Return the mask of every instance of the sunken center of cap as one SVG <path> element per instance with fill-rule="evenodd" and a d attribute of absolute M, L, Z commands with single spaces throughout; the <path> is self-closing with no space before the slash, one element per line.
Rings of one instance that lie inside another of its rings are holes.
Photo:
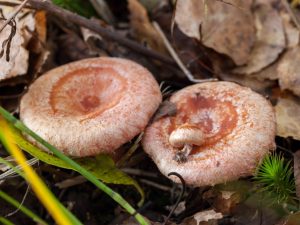
<path fill-rule="evenodd" d="M 87 110 L 85 111 L 89 111 L 99 106 L 100 105 L 100 101 L 98 97 L 94 95 L 88 95 L 84 97 L 80 102 L 83 108 Z"/>
<path fill-rule="evenodd" d="M 80 116 L 82 120 L 93 118 L 118 104 L 122 96 L 124 95 L 127 83 L 125 78 L 112 68 L 90 67 L 92 68 L 83 68 L 75 70 L 61 77 L 53 86 L 50 96 L 50 104 L 54 113 L 67 117 Z"/>

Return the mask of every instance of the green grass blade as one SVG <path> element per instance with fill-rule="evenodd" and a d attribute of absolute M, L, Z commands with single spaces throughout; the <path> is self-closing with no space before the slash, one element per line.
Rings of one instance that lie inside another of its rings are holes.
<path fill-rule="evenodd" d="M 1 198 L 12 205 L 16 208 L 18 209 L 33 220 L 34 221 L 40 224 L 47 225 L 48 225 L 47 222 L 42 219 L 29 209 L 21 204 L 16 200 L 4 192 L 0 190 L 0 198 Z"/>
<path fill-rule="evenodd" d="M 4 164 L 9 167 L 13 170 L 14 170 L 14 172 L 18 174 L 25 179 L 25 176 L 23 172 L 12 164 L 6 160 L 1 157 L 0 158 L 0 163 L 3 164 Z"/>
<path fill-rule="evenodd" d="M 64 225 L 82 225 L 82 223 L 62 205 L 48 188 L 46 185 L 29 164 L 27 164 L 26 158 L 22 151 L 18 147 L 15 143 L 15 141 L 13 138 L 12 131 L 7 121 L 0 115 L 0 140 L 3 145 L 14 158 L 19 165 L 21 166 L 25 176 L 26 181 L 30 184 L 33 190 L 36 194 L 38 198 L 55 220 L 57 224 Z"/>
<path fill-rule="evenodd" d="M 134 216 L 137 221 L 142 225 L 150 225 L 141 214 L 137 213 L 135 209 L 119 194 L 115 192 L 99 180 L 89 172 L 73 160 L 68 157 L 61 152 L 52 145 L 47 142 L 27 127 L 20 121 L 13 116 L 7 111 L 2 107 L 0 105 L 0 114 L 17 128 L 21 131 L 29 135 L 52 152 L 57 156 L 66 162 L 93 184 L 107 194 L 124 208 L 129 214 Z"/>
<path fill-rule="evenodd" d="M 14 223 L 13 223 L 7 219 L 3 217 L 0 217 L 0 223 L 4 225 L 14 225 Z"/>
<path fill-rule="evenodd" d="M 82 167 L 83 167 L 91 173 L 98 179 L 99 179 L 105 183 L 119 184 L 124 185 L 129 185 L 134 186 L 141 196 L 141 199 L 138 205 L 142 204 L 144 200 L 144 193 L 142 189 L 136 181 L 118 168 L 112 158 L 107 155 L 99 155 L 94 157 L 88 157 L 73 159 Z M 75 169 L 67 163 L 53 154 L 48 153 L 32 144 L 23 137 L 19 131 L 14 126 L 10 126 L 12 130 L 13 136 L 16 144 L 22 149 L 34 157 L 50 165 L 66 169 Z"/>

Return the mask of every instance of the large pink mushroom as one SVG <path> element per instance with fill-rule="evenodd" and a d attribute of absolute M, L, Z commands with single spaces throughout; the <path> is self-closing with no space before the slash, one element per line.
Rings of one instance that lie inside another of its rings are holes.
<path fill-rule="evenodd" d="M 233 180 L 253 174 L 257 166 L 265 155 L 271 150 L 275 148 L 275 117 L 272 105 L 265 98 L 249 89 L 230 82 L 208 82 L 189 86 L 179 91 L 172 96 L 170 101 L 176 104 L 178 110 L 176 115 L 159 119 L 152 124 L 146 129 L 143 141 L 143 148 L 147 152 L 157 165 L 161 172 L 166 175 L 171 172 L 176 172 L 180 174 L 187 184 L 198 186 L 213 185 Z M 178 178 L 171 176 L 174 181 L 178 182 Z"/>
<path fill-rule="evenodd" d="M 31 129 L 66 154 L 79 157 L 95 155 L 101 153 L 106 153 L 114 156 L 116 150 L 123 144 L 129 141 L 143 130 L 161 102 L 161 95 L 159 87 L 157 83 L 150 72 L 140 65 L 129 60 L 114 58 L 102 57 L 83 60 L 71 63 L 54 69 L 37 79 L 30 87 L 26 95 L 22 98 L 20 108 L 20 116 L 22 121 Z"/>

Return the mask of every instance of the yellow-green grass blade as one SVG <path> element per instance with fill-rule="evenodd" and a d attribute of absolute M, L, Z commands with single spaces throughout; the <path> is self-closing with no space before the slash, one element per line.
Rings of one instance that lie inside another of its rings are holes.
<path fill-rule="evenodd" d="M 94 175 L 70 158 L 65 155 L 60 151 L 52 145 L 47 142 L 31 130 L 24 124 L 13 116 L 7 111 L 4 108 L 0 106 L 0 114 L 7 120 L 13 124 L 16 128 L 30 136 L 38 142 L 44 146 L 58 157 L 68 163 L 73 169 L 77 171 L 97 187 L 103 191 L 107 194 L 124 208 L 130 215 L 134 216 L 137 221 L 142 225 L 150 225 L 141 214 L 137 213 L 135 209 L 119 194 L 115 192 L 103 183 L 97 179 Z"/>
<path fill-rule="evenodd" d="M 74 159 L 74 161 L 94 175 L 98 179 L 106 183 L 118 184 L 125 185 L 130 185 L 134 186 L 141 195 L 141 199 L 139 205 L 143 204 L 144 198 L 144 193 L 142 189 L 137 182 L 125 173 L 119 169 L 117 167 L 111 157 L 107 155 L 99 155 L 94 157 L 87 157 L 78 159 Z M 58 157 L 52 154 L 50 154 L 40 149 L 25 139 L 17 129 L 12 126 L 11 125 L 11 129 L 16 146 L 17 145 L 22 149 L 34 157 L 48 164 L 58 167 L 66 169 L 75 169 L 64 161 Z"/>
<path fill-rule="evenodd" d="M 26 163 L 26 159 L 22 151 L 18 148 L 13 139 L 13 136 L 8 123 L 3 117 L 0 117 L 0 140 L 4 146 L 14 158 L 19 165 L 21 166 L 24 173 L 27 181 L 31 186 L 34 191 L 41 202 L 52 216 L 56 223 L 60 225 L 81 225 L 81 223 L 69 212 L 65 209 L 62 205 L 55 197 L 45 184 L 34 171 L 33 168 Z"/>

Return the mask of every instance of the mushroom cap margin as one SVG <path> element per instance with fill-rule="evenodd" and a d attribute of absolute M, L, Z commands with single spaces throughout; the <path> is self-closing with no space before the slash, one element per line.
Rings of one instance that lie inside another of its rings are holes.
<path fill-rule="evenodd" d="M 101 153 L 105 153 L 113 155 L 115 150 L 138 134 L 143 131 L 151 117 L 158 107 L 162 98 L 159 86 L 150 72 L 142 66 L 132 61 L 118 58 L 101 57 L 81 60 L 58 67 L 46 73 L 35 81 L 29 88 L 28 92 L 23 96 L 20 106 L 20 118 L 27 126 L 47 141 L 55 146 L 66 154 L 78 157 L 95 155 Z M 76 110 L 81 107 L 81 101 L 72 102 L 87 92 L 97 92 L 96 95 L 101 95 L 97 101 L 94 100 L 88 96 L 85 105 L 98 104 L 101 109 L 95 108 L 87 109 L 91 111 Z M 97 83 L 104 83 L 104 89 L 110 91 L 117 89 L 113 94 L 118 97 L 112 96 L 114 102 L 110 103 L 109 96 L 99 94 Z M 119 77 L 119 81 L 115 81 L 109 77 L 111 72 Z M 113 106 L 112 108 L 101 105 L 101 98 L 104 99 L 104 103 Z M 70 104 L 74 107 L 69 111 L 64 108 Z M 87 84 L 94 84 L 93 89 L 84 83 L 90 80 Z M 66 73 L 70 76 L 69 80 L 64 81 Z M 82 77 L 78 78 L 77 73 L 83 73 Z M 102 78 L 101 74 L 102 70 L 106 73 Z M 52 90 L 58 82 L 57 90 Z M 70 87 L 70 83 L 74 83 L 76 87 Z"/>
<path fill-rule="evenodd" d="M 163 118 L 153 123 L 146 129 L 142 144 L 144 149 L 154 161 L 162 173 L 166 175 L 171 172 L 176 172 L 180 174 L 187 184 L 197 186 L 213 185 L 230 181 L 253 174 L 257 166 L 265 155 L 271 150 L 275 149 L 275 114 L 272 106 L 265 98 L 248 88 L 229 82 L 209 82 L 192 85 L 181 90 L 176 93 L 169 100 L 177 105 L 178 111 L 177 116 Z M 214 107 L 222 111 L 206 118 L 208 118 L 214 122 L 219 122 L 219 128 L 208 130 L 214 133 L 205 145 L 199 148 L 190 155 L 185 163 L 179 163 L 173 160 L 177 150 L 168 143 L 169 134 L 180 122 L 185 123 L 182 119 L 185 115 L 182 116 L 182 111 L 191 111 L 195 110 L 198 114 L 191 119 L 197 122 L 205 128 L 209 127 L 205 122 L 205 115 L 214 111 Z M 186 99 L 191 97 L 195 99 L 201 99 L 200 109 L 188 109 L 189 104 Z M 236 112 L 235 120 L 231 130 L 227 133 L 222 131 L 222 126 L 229 127 L 233 124 L 232 109 Z M 229 120 L 221 123 L 222 114 L 228 114 Z M 172 176 L 172 181 L 179 182 L 178 178 Z"/>

